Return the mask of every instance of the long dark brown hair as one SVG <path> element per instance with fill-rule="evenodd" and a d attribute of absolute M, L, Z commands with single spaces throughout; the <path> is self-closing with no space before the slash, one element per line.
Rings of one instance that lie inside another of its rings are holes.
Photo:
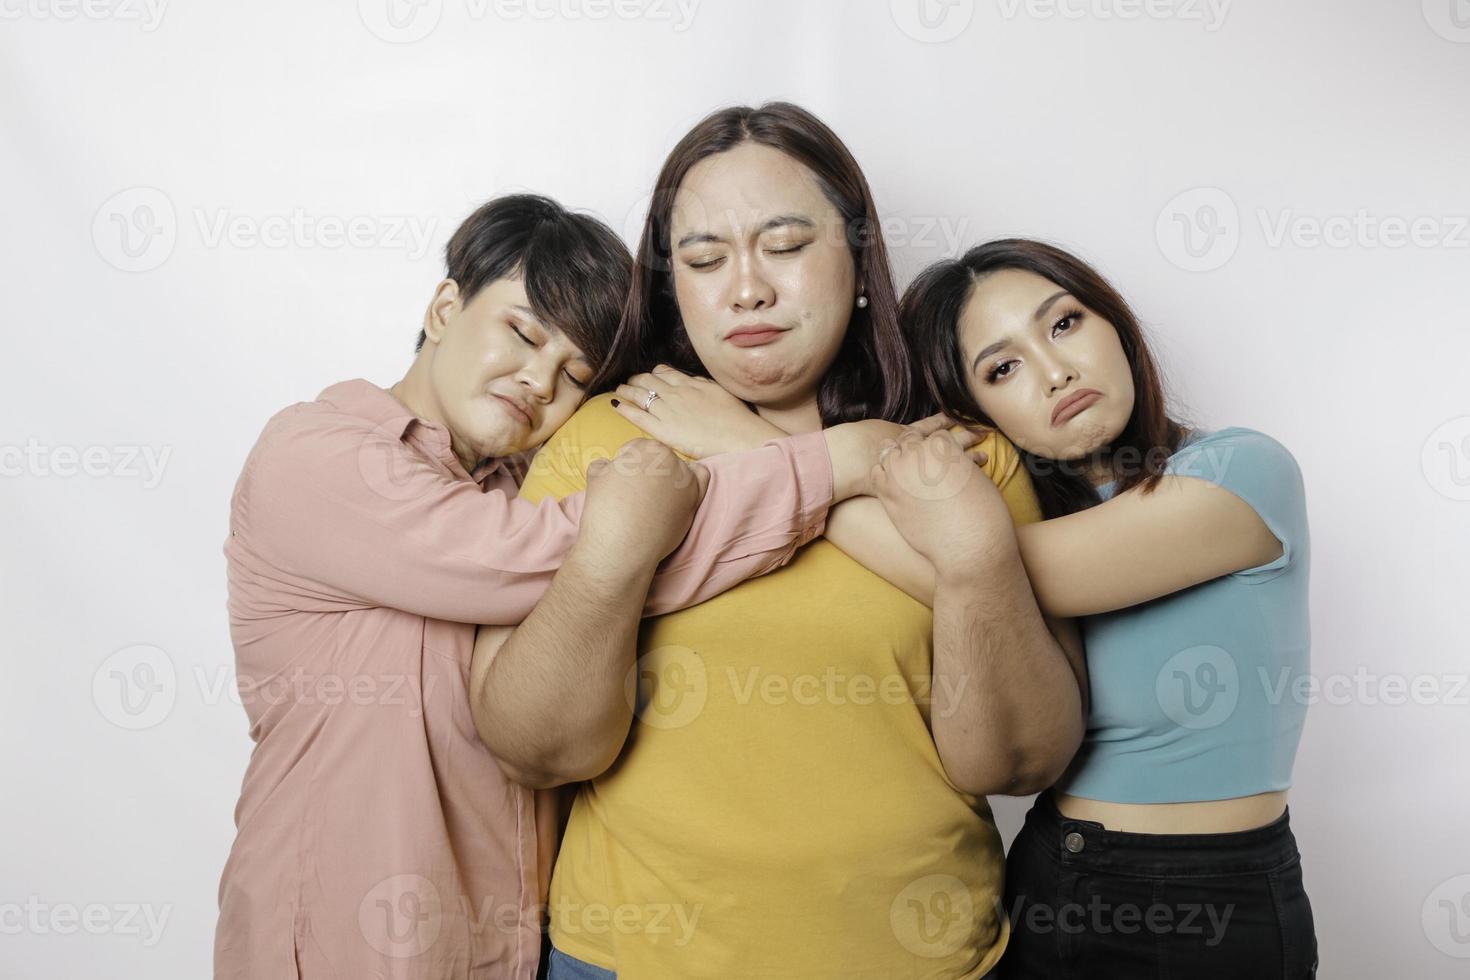
<path fill-rule="evenodd" d="M 960 342 L 959 321 L 978 280 L 1002 269 L 1027 270 L 1052 282 L 1114 326 L 1130 366 L 1135 394 L 1133 411 L 1122 433 L 1104 450 L 1100 460 L 1110 463 L 1117 474 L 1116 494 L 1140 485 L 1147 494 L 1159 484 L 1167 457 L 1178 449 L 1185 430 L 1167 414 L 1165 385 L 1134 313 L 1116 289 L 1088 263 L 1053 245 L 1026 239 L 1002 239 L 975 246 L 958 259 L 942 261 L 926 268 L 904 292 L 900 315 L 919 358 L 925 386 L 940 409 L 959 421 L 996 428 L 972 394 Z M 1035 455 L 1017 447 L 1035 486 L 1044 517 L 1051 518 L 1079 511 L 1100 502 L 1100 497 L 1079 467 Z"/>
<path fill-rule="evenodd" d="M 708 376 L 687 335 L 674 294 L 670 219 L 677 190 L 691 168 L 702 160 L 750 141 L 780 150 L 809 169 L 841 217 L 856 276 L 868 300 L 866 308 L 854 308 L 840 351 L 818 387 L 818 405 L 824 426 L 873 417 L 905 422 L 915 419 L 921 389 L 899 323 L 897 298 L 877 211 L 866 177 L 847 148 L 831 129 L 810 112 L 789 102 L 771 102 L 759 107 L 737 106 L 716 111 L 696 124 L 674 147 L 659 173 L 637 248 L 632 283 L 610 354 L 590 386 L 593 393 L 610 390 L 629 376 L 664 362 L 688 374 Z"/>

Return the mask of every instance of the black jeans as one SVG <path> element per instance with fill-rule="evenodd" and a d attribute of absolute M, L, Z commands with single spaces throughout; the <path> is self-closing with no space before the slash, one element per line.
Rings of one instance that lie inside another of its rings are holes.
<path fill-rule="evenodd" d="M 1138 834 L 1106 830 L 1101 823 L 1068 819 L 1057 810 L 1050 792 L 1042 794 L 1030 811 L 1007 859 L 1005 910 L 1012 924 L 1010 943 L 1000 963 L 1001 980 L 1299 980 L 1316 977 L 1317 951 L 1311 906 L 1303 886 L 1299 854 L 1286 812 L 1272 824 L 1243 832 L 1190 835 Z"/>

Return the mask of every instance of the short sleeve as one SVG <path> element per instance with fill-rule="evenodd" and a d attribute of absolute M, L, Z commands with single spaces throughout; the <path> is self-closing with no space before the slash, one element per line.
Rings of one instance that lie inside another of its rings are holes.
<path fill-rule="evenodd" d="M 626 442 L 649 436 L 606 403 L 607 399 L 593 399 L 576 412 L 541 448 L 531 460 L 520 488 L 520 497 L 536 504 L 547 497 L 560 499 L 585 490 L 587 486 L 586 473 L 592 462 L 597 458 L 612 459 Z"/>
<path fill-rule="evenodd" d="M 997 486 L 1016 526 L 1039 522 L 1042 518 L 1042 512 L 1029 474 L 1022 463 L 1020 454 L 1009 440 L 997 431 L 992 430 L 982 442 L 968 451 L 973 452 L 985 451 L 988 458 L 982 469 Z"/>
<path fill-rule="evenodd" d="M 1282 545 L 1283 554 L 1272 562 L 1233 573 L 1248 580 L 1264 581 L 1305 560 L 1309 544 L 1303 478 L 1297 462 L 1289 450 L 1271 437 L 1251 429 L 1234 427 L 1203 435 L 1171 456 L 1165 467 L 1165 474 L 1202 479 L 1231 492 L 1248 504 Z"/>

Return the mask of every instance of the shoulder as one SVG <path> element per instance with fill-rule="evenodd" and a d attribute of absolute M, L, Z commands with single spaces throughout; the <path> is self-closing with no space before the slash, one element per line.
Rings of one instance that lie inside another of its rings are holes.
<path fill-rule="evenodd" d="M 606 393 L 589 398 L 563 426 L 558 429 L 536 453 L 531 461 L 521 488 L 521 495 L 535 501 L 549 494 L 563 496 L 584 488 L 586 484 L 585 474 L 592 461 L 599 458 L 612 458 L 623 445 L 636 439 L 649 438 L 648 434 L 622 416 L 611 405 L 613 394 Z"/>
<path fill-rule="evenodd" d="M 997 485 L 1003 486 L 1017 475 L 1021 468 L 1021 455 L 1012 442 L 998 430 L 991 429 L 979 444 L 972 448 L 971 452 L 983 452 L 989 457 L 983 468 Z"/>
<path fill-rule="evenodd" d="M 373 436 L 376 428 L 381 427 L 370 419 L 342 410 L 339 406 L 322 401 L 293 403 L 273 414 L 264 425 L 249 456 L 250 466 L 288 461 L 307 462 L 337 455 L 343 447 L 351 447 L 354 452 Z M 397 434 L 401 435 L 406 420 L 397 426 Z"/>
<path fill-rule="evenodd" d="M 999 489 L 1009 509 L 1014 523 L 1018 526 L 1040 521 L 1042 517 L 1040 507 L 1030 475 L 1024 467 L 1020 452 L 1009 439 L 997 430 L 991 430 L 980 443 L 971 449 L 971 453 L 984 452 L 988 459 L 981 469 Z"/>
<path fill-rule="evenodd" d="M 1299 464 L 1289 449 L 1270 435 L 1251 428 L 1232 426 L 1214 430 L 1196 431 L 1191 440 L 1170 457 L 1167 468 L 1174 475 L 1199 477 L 1218 484 L 1225 484 L 1245 473 L 1256 479 L 1264 476 L 1301 483 L 1301 473 Z"/>
<path fill-rule="evenodd" d="M 613 394 L 606 393 L 589 398 L 573 415 L 570 419 L 549 438 L 538 454 L 554 449 L 573 451 L 588 462 L 597 457 L 612 457 L 625 444 L 636 439 L 651 437 L 612 407 Z"/>

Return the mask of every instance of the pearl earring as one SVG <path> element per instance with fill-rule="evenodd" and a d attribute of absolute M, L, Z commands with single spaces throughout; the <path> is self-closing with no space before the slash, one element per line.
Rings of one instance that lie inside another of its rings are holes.
<path fill-rule="evenodd" d="M 856 304 L 857 308 L 864 309 L 868 306 L 868 298 L 864 295 L 860 295 L 857 297 Z"/>

